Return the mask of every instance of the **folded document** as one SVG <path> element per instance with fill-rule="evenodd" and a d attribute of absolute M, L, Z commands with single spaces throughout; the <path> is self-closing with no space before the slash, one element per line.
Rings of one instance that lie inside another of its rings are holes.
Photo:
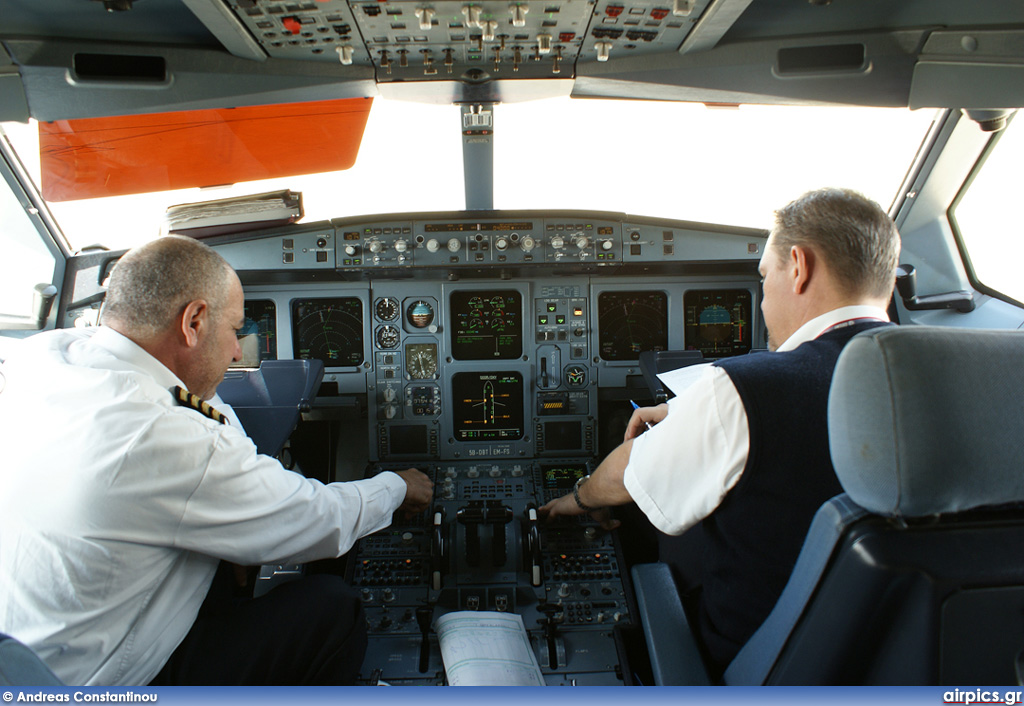
<path fill-rule="evenodd" d="M 545 682 L 520 615 L 496 612 L 463 611 L 446 614 L 434 621 L 449 685 L 456 686 L 543 686 Z"/>

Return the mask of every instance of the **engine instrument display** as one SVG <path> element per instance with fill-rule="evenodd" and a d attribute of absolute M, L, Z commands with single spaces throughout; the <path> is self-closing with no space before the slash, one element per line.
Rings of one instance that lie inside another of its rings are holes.
<path fill-rule="evenodd" d="M 524 431 L 523 376 L 517 372 L 462 372 L 452 375 L 452 403 L 453 425 L 455 439 L 462 442 L 485 441 L 510 441 L 522 439 Z"/>
<path fill-rule="evenodd" d="M 326 367 L 344 367 L 361 365 L 364 359 L 363 338 L 363 305 L 358 297 L 340 297 L 336 298 L 295 300 L 292 303 L 293 343 L 295 358 L 322 360 Z"/>
<path fill-rule="evenodd" d="M 262 360 L 277 360 L 276 303 L 271 300 L 247 300 L 244 304 L 244 324 L 238 335 L 239 343 L 242 350 L 242 358 L 238 363 L 232 363 L 230 367 L 249 368 L 258 368 Z"/>
<path fill-rule="evenodd" d="M 718 358 L 746 354 L 751 350 L 751 319 L 752 297 L 750 291 L 745 289 L 728 289 L 724 290 L 689 290 L 684 294 L 685 342 L 687 350 L 699 350 L 705 358 Z"/>
<path fill-rule="evenodd" d="M 407 343 L 405 347 L 405 366 L 407 377 L 412 380 L 419 380 L 436 379 L 438 372 L 438 352 L 436 343 Z"/>
<path fill-rule="evenodd" d="M 451 319 L 451 355 L 458 360 L 489 360 L 514 359 L 522 356 L 522 301 L 520 293 L 514 290 L 464 290 L 452 292 L 450 297 Z"/>
<path fill-rule="evenodd" d="M 600 293 L 598 300 L 599 348 L 601 358 L 606 361 L 637 360 L 641 352 L 668 350 L 668 330 L 667 295 L 660 291 L 605 291 Z"/>

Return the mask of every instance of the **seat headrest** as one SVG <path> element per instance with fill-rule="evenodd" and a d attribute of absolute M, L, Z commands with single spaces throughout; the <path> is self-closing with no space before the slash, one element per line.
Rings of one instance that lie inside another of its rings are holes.
<path fill-rule="evenodd" d="M 918 517 L 1024 500 L 1024 331 L 1007 331 L 905 326 L 874 329 L 855 336 L 845 347 L 839 359 L 830 390 L 828 418 L 831 455 L 838 479 L 852 500 L 873 513 L 893 516 Z"/>

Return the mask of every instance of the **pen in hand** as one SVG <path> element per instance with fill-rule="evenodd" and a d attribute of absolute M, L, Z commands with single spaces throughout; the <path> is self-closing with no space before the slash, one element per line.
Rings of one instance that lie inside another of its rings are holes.
<path fill-rule="evenodd" d="M 634 410 L 636 410 L 640 409 L 639 405 L 632 400 L 630 400 L 630 404 L 631 404 Z M 652 425 L 648 422 L 644 421 L 645 426 L 649 430 L 653 428 Z"/>

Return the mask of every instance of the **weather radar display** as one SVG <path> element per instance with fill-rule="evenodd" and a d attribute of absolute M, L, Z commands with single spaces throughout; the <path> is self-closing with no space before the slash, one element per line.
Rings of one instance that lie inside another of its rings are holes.
<path fill-rule="evenodd" d="M 705 358 L 713 359 L 745 354 L 751 350 L 751 309 L 752 297 L 750 291 L 743 289 L 728 289 L 724 290 L 690 290 L 684 294 L 685 342 L 687 350 L 699 350 Z"/>

